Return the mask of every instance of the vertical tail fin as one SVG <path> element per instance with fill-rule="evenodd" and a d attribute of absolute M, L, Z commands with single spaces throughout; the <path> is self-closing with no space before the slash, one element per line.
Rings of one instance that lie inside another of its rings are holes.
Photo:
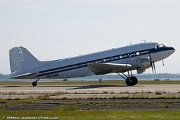
<path fill-rule="evenodd" d="M 24 70 L 34 68 L 32 67 L 37 67 L 40 63 L 26 48 L 22 47 L 15 47 L 10 50 L 9 51 L 10 65 L 11 73 Z"/>

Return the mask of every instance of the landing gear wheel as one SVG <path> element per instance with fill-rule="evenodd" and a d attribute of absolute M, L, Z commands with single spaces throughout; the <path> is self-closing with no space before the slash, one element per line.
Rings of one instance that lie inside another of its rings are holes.
<path fill-rule="evenodd" d="M 128 70 L 128 76 L 123 73 L 122 72 L 122 76 L 120 73 L 117 74 L 126 80 L 126 83 L 128 86 L 132 86 L 137 84 L 138 82 L 138 81 L 137 77 L 133 76 L 132 77 L 132 73 L 131 71 L 131 76 Z"/>
<path fill-rule="evenodd" d="M 138 79 L 134 76 L 132 76 L 131 79 L 133 82 L 135 86 L 138 82 Z"/>
<path fill-rule="evenodd" d="M 32 85 L 35 86 L 37 85 L 37 82 L 32 82 Z"/>
<path fill-rule="evenodd" d="M 137 84 L 138 83 L 138 79 L 134 76 L 130 77 L 129 76 L 126 80 L 126 84 L 129 86 L 132 86 Z"/>
<path fill-rule="evenodd" d="M 133 86 L 134 84 L 133 79 L 132 81 L 131 77 L 128 77 L 126 80 L 126 84 L 129 86 Z"/>

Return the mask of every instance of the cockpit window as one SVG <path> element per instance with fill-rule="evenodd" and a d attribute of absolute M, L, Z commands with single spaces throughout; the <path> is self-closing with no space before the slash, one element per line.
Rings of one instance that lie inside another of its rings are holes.
<path fill-rule="evenodd" d="M 156 49 L 161 48 L 166 46 L 163 44 L 158 44 L 160 45 L 156 45 L 155 48 Z"/>
<path fill-rule="evenodd" d="M 157 46 L 156 44 L 155 49 L 158 49 L 158 45 Z"/>
<path fill-rule="evenodd" d="M 159 48 L 164 47 L 166 46 L 163 44 L 159 44 L 158 46 Z"/>

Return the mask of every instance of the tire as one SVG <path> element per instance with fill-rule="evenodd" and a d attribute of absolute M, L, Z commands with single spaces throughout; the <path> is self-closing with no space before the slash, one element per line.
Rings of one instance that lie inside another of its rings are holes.
<path fill-rule="evenodd" d="M 132 80 L 134 85 L 136 85 L 138 83 L 138 79 L 134 76 L 132 76 L 131 79 Z"/>
<path fill-rule="evenodd" d="M 126 80 L 126 84 L 129 86 L 132 86 L 137 84 L 138 83 L 138 79 L 134 76 L 130 77 L 129 76 Z"/>
<path fill-rule="evenodd" d="M 126 84 L 129 86 L 133 86 L 134 84 L 133 79 L 132 81 L 130 77 L 129 76 L 126 80 Z"/>
<path fill-rule="evenodd" d="M 37 82 L 32 82 L 32 86 L 36 86 L 37 84 Z"/>

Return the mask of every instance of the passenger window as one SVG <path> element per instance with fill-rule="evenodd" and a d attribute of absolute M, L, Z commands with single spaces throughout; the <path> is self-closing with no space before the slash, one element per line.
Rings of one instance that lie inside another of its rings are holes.
<path fill-rule="evenodd" d="M 136 55 L 139 56 L 141 54 L 138 52 L 136 52 Z"/>

